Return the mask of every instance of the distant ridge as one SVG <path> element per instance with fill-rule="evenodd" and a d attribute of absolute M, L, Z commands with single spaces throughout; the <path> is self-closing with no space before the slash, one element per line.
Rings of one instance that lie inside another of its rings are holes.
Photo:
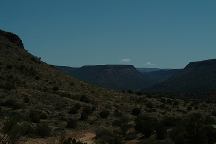
<path fill-rule="evenodd" d="M 143 77 L 143 74 L 138 71 L 133 65 L 87 65 L 79 68 L 61 67 L 58 66 L 58 68 L 81 80 L 110 89 L 116 89 L 120 90 L 122 89 L 127 90 L 125 89 L 137 90 L 141 89 L 150 83 L 150 81 L 147 77 Z"/>
<path fill-rule="evenodd" d="M 202 61 L 194 62 L 189 63 L 181 72 L 173 76 L 169 79 L 153 87 L 152 88 L 153 91 L 162 92 L 169 92 L 174 93 L 180 95 L 193 95 L 195 98 L 202 97 L 207 94 L 207 95 L 211 95 L 216 93 L 216 59 L 209 59 L 211 60 L 206 60 Z"/>

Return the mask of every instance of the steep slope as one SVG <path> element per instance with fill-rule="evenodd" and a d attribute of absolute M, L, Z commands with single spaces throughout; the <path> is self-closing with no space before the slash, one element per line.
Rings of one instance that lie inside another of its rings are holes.
<path fill-rule="evenodd" d="M 135 67 L 131 65 L 96 65 L 94 66 L 84 66 L 80 68 L 75 69 L 77 68 L 61 67 L 57 67 L 60 69 L 64 71 L 81 80 L 103 87 L 113 89 L 122 89 L 126 90 L 128 89 L 137 90 L 145 87 L 148 86 L 151 81 L 148 78 L 143 75 L 138 71 L 137 71 Z"/>
<path fill-rule="evenodd" d="M 21 119 L 25 121 L 31 121 L 33 116 L 33 126 L 41 121 L 40 118 L 40 114 L 43 114 L 43 122 L 46 122 L 53 129 L 53 133 L 57 132 L 66 127 L 68 121 L 72 116 L 71 112 L 74 106 L 79 106 L 73 118 L 77 120 L 81 118 L 81 114 L 86 112 L 87 110 L 91 112 L 93 118 L 97 117 L 97 113 L 109 104 L 109 108 L 113 108 L 113 101 L 117 101 L 120 100 L 121 94 L 119 94 L 89 85 L 63 73 L 54 67 L 43 62 L 38 58 L 32 55 L 26 51 L 20 38 L 16 35 L 8 32 L 0 31 L 0 107 L 1 111 L 0 120 L 0 126 L 5 118 L 9 118 L 12 116 L 17 116 L 16 120 Z M 85 126 L 86 129 L 93 126 L 84 121 L 80 121 L 87 126 Z M 79 128 L 83 128 L 80 125 Z"/>
<path fill-rule="evenodd" d="M 165 92 L 172 92 L 182 94 L 186 94 L 197 95 L 197 97 L 200 97 L 200 95 L 207 96 L 202 94 L 212 94 L 216 92 L 216 59 L 211 59 L 213 60 L 208 60 L 196 62 L 192 62 L 187 65 L 181 72 L 176 75 L 172 76 L 171 78 L 160 84 L 152 88 L 158 91 Z"/>

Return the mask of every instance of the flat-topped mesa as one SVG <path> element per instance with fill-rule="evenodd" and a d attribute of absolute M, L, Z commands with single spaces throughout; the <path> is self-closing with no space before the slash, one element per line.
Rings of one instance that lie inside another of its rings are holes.
<path fill-rule="evenodd" d="M 19 38 L 19 36 L 10 32 L 7 32 L 0 30 L 0 39 L 4 38 L 5 40 L 5 38 L 10 42 L 21 48 L 25 48 L 24 47 L 22 40 Z"/>
<path fill-rule="evenodd" d="M 87 65 L 83 66 L 79 69 L 84 69 L 93 70 L 91 69 L 98 70 L 103 70 L 107 69 L 120 70 L 127 69 L 136 70 L 136 68 L 132 65 Z"/>
<path fill-rule="evenodd" d="M 211 59 L 207 60 L 194 62 L 190 62 L 185 68 L 185 70 L 195 69 L 200 68 L 206 68 L 204 69 L 212 67 L 210 68 L 216 68 L 216 59 Z"/>

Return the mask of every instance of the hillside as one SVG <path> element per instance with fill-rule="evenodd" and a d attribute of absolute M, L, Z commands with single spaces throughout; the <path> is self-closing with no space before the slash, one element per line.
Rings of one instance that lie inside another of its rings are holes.
<path fill-rule="evenodd" d="M 151 82 L 148 78 L 148 77 L 143 76 L 134 66 L 130 65 L 97 65 L 93 66 L 84 66 L 80 68 L 61 67 L 57 67 L 60 69 L 79 79 L 87 82 L 93 84 L 106 88 L 113 89 L 122 90 L 120 89 L 127 90 L 129 89 L 134 90 L 138 90 L 148 86 Z"/>
<path fill-rule="evenodd" d="M 86 115 L 92 114 L 92 121 L 96 120 L 93 126 L 84 120 L 81 120 L 77 127 L 80 129 L 87 129 L 104 122 L 97 121 L 97 114 L 108 106 L 111 110 L 113 107 L 113 101 L 120 101 L 121 95 L 116 93 L 92 86 L 66 75 L 54 67 L 42 62 L 39 58 L 32 55 L 25 50 L 21 39 L 16 34 L 0 31 L 0 97 L 1 99 L 0 104 L 1 110 L 0 121 L 0 125 L 6 121 L 4 120 L 10 119 L 14 117 L 16 120 L 25 121 L 33 128 L 37 128 L 42 123 L 46 123 L 52 130 L 52 136 L 62 132 L 67 127 L 67 123 L 71 118 L 76 120 L 82 119 L 86 119 Z"/>
<path fill-rule="evenodd" d="M 183 70 L 179 69 L 160 69 L 160 70 L 148 72 L 145 72 L 144 75 L 149 78 L 152 82 L 152 85 L 154 85 L 158 84 L 167 80 L 173 76 L 174 76 L 181 72 Z"/>
<path fill-rule="evenodd" d="M 171 99 L 164 96 L 160 98 L 139 93 L 120 93 L 92 86 L 65 74 L 53 67 L 43 62 L 38 58 L 32 55 L 25 50 L 21 39 L 16 34 L 0 31 L 0 126 L 0 143 L 9 144 L 84 144 L 84 142 L 90 143 L 103 144 L 105 143 L 110 144 L 141 143 L 145 144 L 156 143 L 174 144 L 183 143 L 182 140 L 192 143 L 199 141 L 203 144 L 203 140 L 207 141 L 212 144 L 216 141 L 214 137 L 216 133 L 212 125 L 216 123 L 215 118 L 215 104 L 198 101 L 186 101 L 178 99 Z"/>
<path fill-rule="evenodd" d="M 160 84 L 152 88 L 158 91 L 165 92 L 177 93 L 194 95 L 196 98 L 196 94 L 198 99 L 202 94 L 204 98 L 207 94 L 214 94 L 216 90 L 216 59 L 211 59 L 213 60 L 208 60 L 196 62 L 192 62 L 187 65 L 181 72 L 173 76 L 169 79 Z"/>

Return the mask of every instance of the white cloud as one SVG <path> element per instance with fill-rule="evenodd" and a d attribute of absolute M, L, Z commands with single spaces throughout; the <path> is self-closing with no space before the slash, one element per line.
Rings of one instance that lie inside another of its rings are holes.
<path fill-rule="evenodd" d="M 129 58 L 124 58 L 120 60 L 122 61 L 120 62 L 126 63 L 130 63 L 132 60 Z"/>
<path fill-rule="evenodd" d="M 146 65 L 149 66 L 154 66 L 156 65 L 150 62 L 147 62 Z"/>

